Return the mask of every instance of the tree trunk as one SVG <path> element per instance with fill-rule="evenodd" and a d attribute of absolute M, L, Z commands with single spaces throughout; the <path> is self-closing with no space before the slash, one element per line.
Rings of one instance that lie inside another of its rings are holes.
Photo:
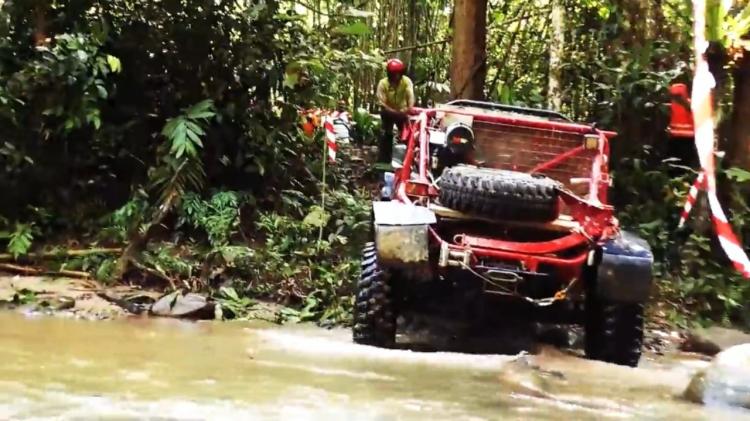
<path fill-rule="evenodd" d="M 552 30 L 549 54 L 548 93 L 548 108 L 555 110 L 560 110 L 562 105 L 561 72 L 562 74 L 562 57 L 564 53 L 565 37 L 565 12 L 562 0 L 553 0 L 551 7 L 551 22 Z"/>
<path fill-rule="evenodd" d="M 649 38 L 649 22 L 653 20 L 652 8 L 649 1 L 637 0 L 615 0 L 614 3 L 623 15 L 624 30 L 621 36 L 623 48 L 630 50 L 643 47 Z"/>
<path fill-rule="evenodd" d="M 40 1 L 34 6 L 33 11 L 34 30 L 33 31 L 33 39 L 35 46 L 39 47 L 47 45 L 49 42 L 49 36 L 47 32 L 47 11 L 49 8 L 49 3 L 45 1 Z"/>
<path fill-rule="evenodd" d="M 735 74 L 734 103 L 732 119 L 732 131 L 731 142 L 729 146 L 729 156 L 731 164 L 750 171 L 750 57 L 746 54 L 738 64 Z"/>
<path fill-rule="evenodd" d="M 453 23 L 453 49 L 451 69 L 451 94 L 452 98 L 473 99 L 484 99 L 484 85 L 486 73 L 486 38 L 487 0 L 455 0 Z"/>

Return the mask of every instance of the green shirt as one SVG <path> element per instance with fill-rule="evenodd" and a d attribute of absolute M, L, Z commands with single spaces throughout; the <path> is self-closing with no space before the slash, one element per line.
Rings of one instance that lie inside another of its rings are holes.
<path fill-rule="evenodd" d="M 406 111 L 414 105 L 415 100 L 412 81 L 408 77 L 404 76 L 400 80 L 398 84 L 393 85 L 389 82 L 388 78 L 384 78 L 379 81 L 376 92 L 378 99 L 381 105 L 385 105 L 398 111 Z"/>

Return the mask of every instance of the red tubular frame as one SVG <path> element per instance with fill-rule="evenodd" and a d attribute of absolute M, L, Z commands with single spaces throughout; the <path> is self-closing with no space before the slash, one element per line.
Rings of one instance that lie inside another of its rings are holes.
<path fill-rule="evenodd" d="M 545 130 L 581 134 L 599 134 L 598 152 L 592 166 L 588 198 L 584 199 L 569 192 L 563 192 L 561 199 L 567 206 L 574 220 L 580 225 L 580 229 L 558 239 L 548 241 L 523 243 L 460 235 L 455 239 L 460 241 L 451 242 L 442 238 L 432 226 L 428 231 L 432 240 L 454 251 L 470 252 L 474 262 L 481 258 L 495 259 L 520 263 L 526 270 L 537 271 L 540 265 L 552 266 L 568 283 L 579 274 L 593 244 L 616 233 L 618 229 L 612 207 L 607 205 L 607 192 L 610 182 L 608 169 L 609 139 L 617 133 L 601 131 L 587 125 L 531 119 L 499 115 L 486 115 L 459 110 L 416 109 L 418 116 L 413 116 L 402 132 L 401 141 L 409 143 L 402 169 L 396 173 L 394 187 L 396 199 L 406 203 L 413 203 L 405 190 L 405 183 L 410 181 L 418 146 L 419 152 L 417 182 L 428 183 L 429 143 L 427 123 L 438 111 L 455 114 L 472 116 L 477 120 Z M 551 168 L 585 150 L 581 145 L 533 168 L 532 172 Z M 566 251 L 573 257 L 558 257 Z"/>
<path fill-rule="evenodd" d="M 584 236 L 575 232 L 560 238 L 549 241 L 529 243 L 505 241 L 484 238 L 465 235 L 460 235 L 453 240 L 461 246 L 467 246 L 473 248 L 477 248 L 516 252 L 537 255 L 544 255 L 554 253 L 584 245 L 589 240 Z"/>
<path fill-rule="evenodd" d="M 530 173 L 542 172 L 543 171 L 548 170 L 557 166 L 564 161 L 570 158 L 580 154 L 586 150 L 583 146 L 579 146 L 559 155 L 551 160 L 538 165 L 531 170 Z"/>
<path fill-rule="evenodd" d="M 413 108 L 412 113 L 416 115 L 426 114 L 429 117 L 434 117 L 437 112 L 445 112 L 451 114 L 462 115 L 476 117 L 480 120 L 490 122 L 539 129 L 581 134 L 590 134 L 599 132 L 605 135 L 608 139 L 616 136 L 617 132 L 597 130 L 591 126 L 582 124 L 522 118 L 510 116 L 498 115 L 487 115 L 454 109 L 433 109 Z"/>
<path fill-rule="evenodd" d="M 569 250 L 575 248 L 565 244 L 558 244 L 555 250 L 548 248 L 549 253 L 541 254 L 534 252 L 511 251 L 493 247 L 496 240 L 486 240 L 489 242 L 483 246 L 472 246 L 456 245 L 445 240 L 430 226 L 429 231 L 430 237 L 439 244 L 446 244 L 450 250 L 462 252 L 470 251 L 474 262 L 479 258 L 484 258 L 497 259 L 512 262 L 518 262 L 522 264 L 524 269 L 534 272 L 538 270 L 540 264 L 548 265 L 556 269 L 560 274 L 567 274 L 571 278 L 576 276 L 580 271 L 581 267 L 588 257 L 589 250 L 587 249 L 569 258 L 563 258 L 549 255 L 555 252 L 559 252 Z M 525 243 L 529 248 L 541 243 Z M 576 244 L 576 246 L 583 246 L 587 241 Z"/>

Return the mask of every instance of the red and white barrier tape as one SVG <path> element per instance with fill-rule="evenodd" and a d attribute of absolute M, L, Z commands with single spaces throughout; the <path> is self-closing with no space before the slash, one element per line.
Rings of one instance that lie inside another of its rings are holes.
<path fill-rule="evenodd" d="M 348 124 L 349 120 L 349 112 L 336 110 L 332 111 L 317 108 L 315 109 L 307 109 L 304 113 L 321 119 L 318 127 L 322 127 L 324 131 L 324 140 L 326 143 L 329 161 L 334 162 L 336 159 L 336 154 L 338 147 L 336 140 L 336 133 L 334 121 L 340 120 Z"/>
<path fill-rule="evenodd" d="M 600 186 L 602 175 L 602 170 L 603 164 L 607 164 L 607 155 L 605 152 L 605 146 L 607 143 L 607 139 L 603 132 L 598 133 L 599 137 L 598 144 L 598 152 L 592 163 L 592 173 L 589 185 L 589 194 L 588 199 L 597 204 L 601 204 L 601 198 L 599 197 L 600 191 Z"/>
<path fill-rule="evenodd" d="M 695 142 L 702 170 L 700 174 L 691 188 L 679 224 L 683 224 L 696 200 L 699 189 L 706 189 L 713 224 L 721 246 L 735 268 L 746 277 L 750 279 L 750 261 L 730 225 L 718 199 L 716 184 L 714 150 L 714 126 L 712 100 L 712 90 L 715 86 L 715 81 L 710 71 L 704 55 L 708 45 L 705 35 L 705 15 L 706 11 L 705 0 L 693 0 L 694 14 L 694 44 L 696 59 L 691 101 L 695 131 Z"/>
<path fill-rule="evenodd" d="M 690 189 L 687 196 L 685 203 L 679 222 L 678 226 L 680 227 L 684 226 L 691 211 L 697 200 L 697 195 L 700 190 L 705 188 L 705 175 L 701 171 L 693 184 Z"/>
<path fill-rule="evenodd" d="M 328 157 L 331 162 L 335 162 L 336 158 L 337 145 L 336 140 L 336 136 L 334 127 L 333 122 L 333 117 L 325 116 L 324 119 L 324 131 L 325 129 L 324 139 L 327 145 Z"/>

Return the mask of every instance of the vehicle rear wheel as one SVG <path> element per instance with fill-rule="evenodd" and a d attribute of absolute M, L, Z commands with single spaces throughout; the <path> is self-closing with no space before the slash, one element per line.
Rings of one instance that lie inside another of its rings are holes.
<path fill-rule="evenodd" d="M 512 171 L 461 166 L 445 169 L 439 181 L 441 203 L 453 209 L 482 216 L 501 219 L 544 221 L 551 221 L 559 216 L 558 183 L 550 178 Z"/>
<path fill-rule="evenodd" d="M 643 321 L 644 303 L 619 303 L 609 302 L 600 299 L 593 294 L 588 294 L 586 301 L 585 328 L 585 350 L 587 358 L 603 361 L 620 365 L 636 367 L 640 358 L 643 339 Z"/>
<path fill-rule="evenodd" d="M 384 347 L 391 347 L 395 346 L 396 326 L 396 311 L 393 298 L 393 293 L 390 283 L 390 273 L 382 269 L 378 264 L 377 253 L 374 243 L 368 243 L 363 250 L 361 276 L 357 284 L 355 297 L 353 339 L 355 343 Z"/>

